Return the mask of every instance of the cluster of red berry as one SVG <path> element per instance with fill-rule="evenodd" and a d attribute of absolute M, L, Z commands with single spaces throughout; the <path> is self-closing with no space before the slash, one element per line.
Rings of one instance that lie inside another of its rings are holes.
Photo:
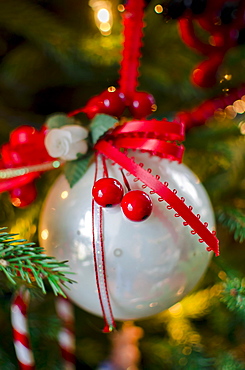
<path fill-rule="evenodd" d="M 127 107 L 131 114 L 135 119 L 141 119 L 148 116 L 156 110 L 156 104 L 154 98 L 151 94 L 144 92 L 134 92 L 133 99 L 128 102 L 123 92 L 113 87 L 110 87 L 102 93 L 91 98 L 86 105 L 82 110 L 87 115 L 90 120 L 97 114 L 105 114 L 117 117 L 120 117 Z"/>
<path fill-rule="evenodd" d="M 112 207 L 121 204 L 122 211 L 127 218 L 132 221 L 139 222 L 147 219 L 150 215 L 152 211 L 152 203 L 151 199 L 148 194 L 143 191 L 139 190 L 131 190 L 124 194 L 124 190 L 122 185 L 117 179 L 106 177 L 108 178 L 102 178 L 96 181 L 94 185 L 92 190 L 92 194 L 96 203 L 102 207 Z"/>
<path fill-rule="evenodd" d="M 44 145 L 45 130 L 44 126 L 40 132 L 33 127 L 25 125 L 22 125 L 11 132 L 9 143 L 2 145 L 0 151 L 1 158 L 0 161 L 0 169 L 14 169 L 42 163 L 52 160 L 48 154 Z M 40 175 L 38 173 L 28 173 L 21 176 L 21 181 L 17 180 L 14 178 L 8 180 L 9 184 L 9 195 L 13 204 L 18 207 L 25 207 L 34 201 L 37 194 L 36 187 L 33 180 Z"/>

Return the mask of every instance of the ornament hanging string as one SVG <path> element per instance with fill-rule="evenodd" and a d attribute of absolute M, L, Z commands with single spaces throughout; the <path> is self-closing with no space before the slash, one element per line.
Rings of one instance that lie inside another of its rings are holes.
<path fill-rule="evenodd" d="M 142 45 L 143 29 L 144 24 L 143 21 L 145 2 L 144 0 L 131 1 L 129 0 L 125 7 L 125 11 L 123 15 L 124 36 L 124 40 L 121 65 L 119 82 L 120 90 L 124 93 L 127 102 L 131 101 L 136 90 L 138 83 L 138 70 L 140 63 L 141 52 L 140 50 Z"/>
<path fill-rule="evenodd" d="M 106 270 L 104 250 L 103 229 L 103 212 L 101 207 L 92 199 L 92 240 L 94 260 L 94 264 L 96 281 L 98 292 L 99 299 L 105 324 L 103 332 L 108 333 L 115 329 L 116 326 L 111 307 L 106 275 Z M 96 155 L 96 166 L 94 182 L 101 178 L 106 174 L 105 167 L 104 158 L 100 155 Z"/>

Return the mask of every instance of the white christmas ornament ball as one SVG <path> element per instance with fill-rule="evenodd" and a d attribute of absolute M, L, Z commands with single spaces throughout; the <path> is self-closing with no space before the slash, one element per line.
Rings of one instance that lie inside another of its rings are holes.
<path fill-rule="evenodd" d="M 166 209 L 166 203 L 158 201 L 159 196 L 150 194 L 149 188 L 143 190 L 149 194 L 153 203 L 153 211 L 150 217 L 142 222 L 133 222 L 125 218 L 119 206 L 104 211 L 104 240 L 106 273 L 109 294 L 114 317 L 119 320 L 136 319 L 147 317 L 165 310 L 180 300 L 195 286 L 206 270 L 212 253 L 206 251 L 207 244 L 198 242 L 199 236 L 190 234 L 190 226 L 183 226 L 183 219 L 179 217 L 174 217 L 175 211 Z M 94 179 L 95 165 L 92 164 L 80 181 L 71 190 L 67 181 L 63 175 L 59 177 L 49 192 L 43 208 L 40 224 L 40 242 L 50 256 L 54 256 L 59 260 L 68 260 L 71 271 L 77 273 L 74 277 L 77 283 L 70 286 L 70 290 L 66 290 L 68 297 L 79 306 L 96 315 L 102 315 L 97 290 L 95 275 L 92 245 L 92 222 L 91 191 Z M 179 197 L 183 196 L 186 200 L 186 204 L 193 206 L 193 211 L 200 214 L 202 222 L 207 221 L 210 229 L 214 230 L 214 218 L 210 202 L 205 190 L 198 179 L 185 165 L 151 156 L 146 153 L 133 153 L 137 163 L 143 162 L 146 169 L 151 168 L 154 175 L 159 175 L 162 182 L 168 182 L 170 190 L 177 189 Z M 108 161 L 109 177 L 113 177 L 123 183 L 122 174 L 117 165 L 112 166 Z M 128 175 L 127 179 L 132 190 L 137 189 L 143 189 L 140 181 L 135 182 L 133 175 Z"/>

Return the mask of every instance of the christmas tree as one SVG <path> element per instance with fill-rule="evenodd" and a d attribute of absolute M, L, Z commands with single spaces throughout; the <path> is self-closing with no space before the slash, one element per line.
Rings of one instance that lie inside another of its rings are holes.
<path fill-rule="evenodd" d="M 88 129 L 92 118 L 92 143 L 119 121 L 118 114 L 92 106 L 90 97 L 97 96 L 110 87 L 112 93 L 119 80 L 124 88 L 126 83 L 122 78 L 126 45 L 123 52 L 123 33 L 122 16 L 132 0 L 122 3 L 116 0 L 106 1 L 7 0 L 1 1 L 0 24 L 0 136 L 1 142 L 0 177 L 0 227 L 1 309 L 0 368 L 8 370 L 19 368 L 13 342 L 21 341 L 19 333 L 21 320 L 27 319 L 30 336 L 26 344 L 31 345 L 37 369 L 166 369 L 245 369 L 244 344 L 244 265 L 245 255 L 242 250 L 245 236 L 244 150 L 245 118 L 244 29 L 245 1 L 188 1 L 171 0 L 160 4 L 156 0 L 133 3 L 143 4 L 145 28 L 139 68 L 139 90 L 151 94 L 156 100 L 150 104 L 151 119 L 182 124 L 186 127 L 184 163 L 198 176 L 210 197 L 216 220 L 216 229 L 220 247 L 220 257 L 213 256 L 200 281 L 183 299 L 164 311 L 148 318 L 129 323 L 117 322 L 118 333 L 102 333 L 103 320 L 75 305 L 67 321 L 58 309 L 68 303 L 56 295 L 64 295 L 62 286 L 73 289 L 77 279 L 69 265 L 73 261 L 59 260 L 45 254 L 38 237 L 41 207 L 50 189 L 64 166 L 68 178 L 74 180 L 74 170 L 61 159 L 51 161 L 43 146 L 45 132 L 66 125 L 75 117 Z M 127 104 L 122 120 L 131 117 L 139 121 L 143 118 L 140 111 Z M 88 166 L 94 154 L 91 144 L 87 155 L 68 159 Z M 21 134 L 27 135 L 34 132 L 34 144 L 29 142 L 31 149 L 22 151 Z M 70 334 L 70 354 L 62 344 L 62 333 Z M 141 45 L 137 27 L 130 36 L 135 41 L 135 51 Z M 48 162 L 52 165 L 29 173 L 26 168 Z M 24 173 L 13 173 L 20 166 L 25 155 Z M 183 281 L 190 272 L 187 264 L 182 267 Z M 14 315 L 21 305 L 24 319 Z M 110 115 L 105 124 L 100 113 Z M 58 223 L 54 233 L 63 235 Z M 76 344 L 75 359 L 72 352 L 74 337 Z M 22 369 L 35 369 L 31 363 Z M 178 135 L 176 147 L 181 148 Z M 102 130 L 98 135 L 98 125 L 102 125 Z M 57 114 L 62 123 L 57 124 Z"/>

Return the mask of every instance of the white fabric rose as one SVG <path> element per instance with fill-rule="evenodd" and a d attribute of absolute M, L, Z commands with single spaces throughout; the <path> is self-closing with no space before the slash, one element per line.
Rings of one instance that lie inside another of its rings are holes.
<path fill-rule="evenodd" d="M 59 128 L 55 128 L 50 130 L 46 136 L 44 142 L 48 153 L 51 157 L 55 158 L 59 158 L 63 160 L 73 160 L 77 159 L 77 154 L 85 154 L 88 149 L 88 143 L 83 139 L 86 139 L 88 135 L 88 130 L 83 127 L 75 125 L 66 125 Z"/>

